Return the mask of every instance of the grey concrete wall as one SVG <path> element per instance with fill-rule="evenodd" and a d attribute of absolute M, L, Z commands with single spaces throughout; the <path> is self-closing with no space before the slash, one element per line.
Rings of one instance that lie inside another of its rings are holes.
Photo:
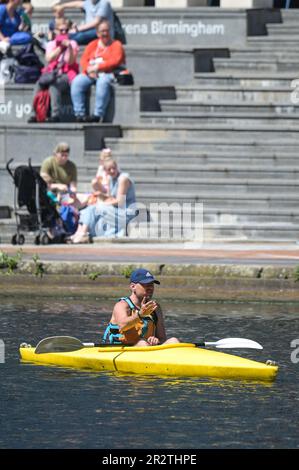
<path fill-rule="evenodd" d="M 14 85 L 7 85 L 5 91 L 4 101 L 0 102 L 0 124 L 10 122 L 15 124 L 20 123 L 26 123 L 31 113 L 32 107 L 33 85 Z M 132 124 L 138 122 L 139 118 L 139 96 L 140 92 L 137 87 L 123 87 L 115 85 L 114 90 L 114 96 L 108 109 L 106 117 L 106 122 L 114 122 L 120 124 Z M 71 101 L 69 95 L 64 95 L 63 104 L 61 108 L 61 119 L 65 122 L 72 122 L 75 120 Z M 91 95 L 90 106 L 91 114 L 93 113 L 94 95 L 94 86 Z"/>
<path fill-rule="evenodd" d="M 211 8 L 166 9 L 146 8 L 123 8 L 118 12 L 125 31 L 128 45 L 144 45 L 148 46 L 157 45 L 176 45 L 192 47 L 220 47 L 241 46 L 246 44 L 246 10 L 234 10 Z M 47 31 L 48 22 L 51 17 L 50 11 L 42 11 L 38 10 L 34 13 L 33 20 L 33 32 Z M 84 15 L 74 10 L 70 10 L 66 13 L 68 17 L 79 23 L 84 20 Z"/>

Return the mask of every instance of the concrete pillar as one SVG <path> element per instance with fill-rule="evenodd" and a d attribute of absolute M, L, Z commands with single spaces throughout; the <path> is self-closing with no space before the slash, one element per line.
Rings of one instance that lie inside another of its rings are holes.
<path fill-rule="evenodd" d="M 244 8 L 248 9 L 253 8 L 272 8 L 273 6 L 273 0 L 220 0 L 220 7 L 225 8 Z"/>

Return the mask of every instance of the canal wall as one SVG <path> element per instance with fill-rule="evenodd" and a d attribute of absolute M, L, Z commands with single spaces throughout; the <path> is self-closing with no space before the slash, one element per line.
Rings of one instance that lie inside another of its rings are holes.
<path fill-rule="evenodd" d="M 207 301 L 266 302 L 299 302 L 298 267 L 294 266 L 224 265 L 218 264 L 214 265 L 152 264 L 146 263 L 147 269 L 154 273 L 161 282 L 160 286 L 156 287 L 156 299 L 171 299 L 175 301 L 198 302 Z M 6 267 L 0 268 L 0 298 L 9 297 L 15 298 L 19 296 L 28 297 L 79 298 L 105 298 L 116 299 L 127 293 L 129 283 L 128 274 L 141 264 L 110 263 L 44 262 L 35 258 L 35 260 L 21 261 L 15 269 L 10 270 Z"/>

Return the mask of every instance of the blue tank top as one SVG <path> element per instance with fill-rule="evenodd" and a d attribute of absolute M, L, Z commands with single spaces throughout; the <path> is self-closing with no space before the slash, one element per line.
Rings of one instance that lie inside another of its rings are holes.
<path fill-rule="evenodd" d="M 118 176 L 118 177 L 114 179 L 110 178 L 110 182 L 109 187 L 111 196 L 116 197 L 117 195 L 119 185 L 119 181 L 121 177 L 127 177 L 131 183 L 128 189 L 126 196 L 126 203 L 124 209 L 127 209 L 127 215 L 135 214 L 136 208 L 135 206 L 136 204 L 135 186 L 128 173 L 121 172 Z"/>

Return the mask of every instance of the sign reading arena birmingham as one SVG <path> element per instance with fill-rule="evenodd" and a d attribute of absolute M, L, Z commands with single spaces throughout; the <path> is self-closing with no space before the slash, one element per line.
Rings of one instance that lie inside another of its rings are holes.
<path fill-rule="evenodd" d="M 196 38 L 203 35 L 225 36 L 225 24 L 214 24 L 204 23 L 200 21 L 191 23 L 188 23 L 180 20 L 175 23 L 169 23 L 162 21 L 153 21 L 148 24 L 144 23 L 128 24 L 123 24 L 126 34 L 130 36 L 135 35 L 146 35 L 151 34 L 151 35 L 174 36 L 189 36 L 193 38 Z"/>
<path fill-rule="evenodd" d="M 246 13 L 243 11 L 230 11 L 230 14 L 218 10 L 218 14 L 212 13 L 205 10 L 197 9 L 191 13 L 190 10 L 183 14 L 172 14 L 168 11 L 161 11 L 159 15 L 155 12 L 141 16 L 127 13 L 127 11 L 122 12 L 121 17 L 122 22 L 126 35 L 128 45 L 164 46 L 168 45 L 173 46 L 184 46 L 203 47 L 215 46 L 228 47 L 234 44 L 245 44 L 246 38 Z"/>

